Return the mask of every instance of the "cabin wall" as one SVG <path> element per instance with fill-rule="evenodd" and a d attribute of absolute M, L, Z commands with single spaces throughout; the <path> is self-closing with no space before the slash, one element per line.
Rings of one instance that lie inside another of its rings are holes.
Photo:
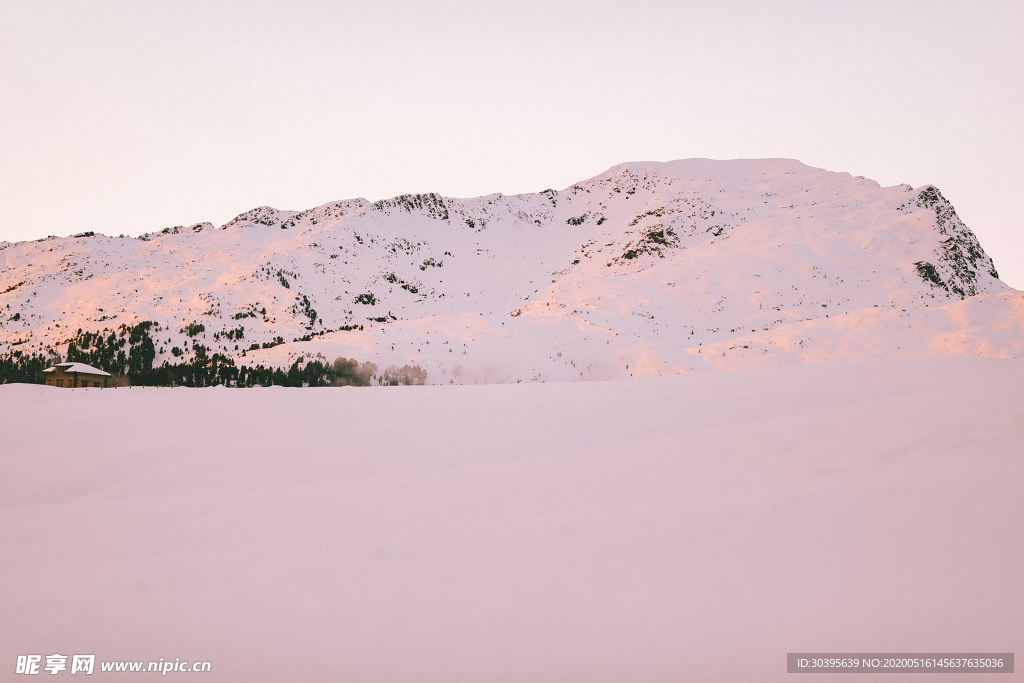
<path fill-rule="evenodd" d="M 101 388 L 107 388 L 109 377 L 105 376 L 83 373 L 69 373 L 59 369 L 51 373 L 46 373 L 45 385 L 69 388 L 78 388 L 82 387 Z"/>

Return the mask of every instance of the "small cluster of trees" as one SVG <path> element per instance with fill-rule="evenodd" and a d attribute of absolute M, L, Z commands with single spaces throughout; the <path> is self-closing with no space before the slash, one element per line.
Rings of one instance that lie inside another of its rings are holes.
<path fill-rule="evenodd" d="M 331 386 L 369 386 L 377 372 L 377 366 L 369 361 L 361 363 L 354 359 L 340 357 L 335 359 L 331 367 L 333 375 L 331 382 Z"/>
<path fill-rule="evenodd" d="M 378 375 L 377 365 L 368 361 L 360 363 L 356 360 L 343 357 L 338 357 L 333 363 L 330 369 L 331 373 L 330 386 L 368 386 L 375 383 L 382 386 L 421 385 L 425 384 L 427 376 L 426 370 L 416 365 L 390 366 Z"/>
<path fill-rule="evenodd" d="M 156 355 L 156 347 L 151 335 L 151 331 L 158 331 L 159 327 L 152 321 L 143 321 L 133 325 L 122 325 L 115 331 L 93 333 L 79 330 L 69 342 L 66 360 L 70 362 L 82 362 L 105 370 L 116 375 L 129 375 L 141 373 L 151 369 Z"/>
<path fill-rule="evenodd" d="M 46 368 L 56 363 L 61 362 L 59 357 L 40 354 L 28 354 L 21 351 L 15 351 L 0 357 L 0 384 L 17 383 L 29 383 L 44 384 L 45 376 L 42 371 Z"/>
<path fill-rule="evenodd" d="M 422 368 L 416 365 L 404 365 L 401 367 L 391 366 L 384 371 L 380 377 L 380 384 L 388 386 L 409 385 L 421 385 L 425 384 L 427 375 L 426 371 Z"/>

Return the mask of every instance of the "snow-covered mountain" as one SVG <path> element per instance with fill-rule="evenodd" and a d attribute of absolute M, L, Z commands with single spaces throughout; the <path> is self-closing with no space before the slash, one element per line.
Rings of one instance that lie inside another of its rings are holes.
<path fill-rule="evenodd" d="M 352 198 L 297 212 L 258 207 L 217 228 L 208 223 L 169 228 L 137 238 L 90 234 L 0 245 L 0 354 L 64 353 L 150 321 L 155 364 L 185 362 L 199 353 L 232 356 L 238 364 L 288 365 L 298 358 L 349 358 L 386 365 L 414 364 L 426 369 L 429 383 L 591 380 L 870 357 L 957 354 L 1012 357 L 1024 353 L 1024 294 L 1002 283 L 989 256 L 935 187 L 882 187 L 870 180 L 778 159 L 724 161 L 694 160 L 625 163 L 561 191 L 455 199 L 433 194 L 406 195 L 375 202 Z"/>

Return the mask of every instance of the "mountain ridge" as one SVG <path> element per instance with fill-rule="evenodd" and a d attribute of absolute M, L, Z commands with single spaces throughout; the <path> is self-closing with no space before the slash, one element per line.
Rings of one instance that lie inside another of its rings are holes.
<path fill-rule="evenodd" d="M 296 212 L 256 206 L 217 228 L 208 222 L 169 228 L 132 238 L 90 234 L 0 245 L 0 354 L 77 354 L 96 337 L 151 321 L 154 364 L 190 362 L 218 353 L 239 364 L 287 366 L 311 358 L 423 366 L 431 383 L 605 379 L 886 355 L 960 353 L 1013 357 L 1021 353 L 1021 294 L 999 281 L 995 265 L 947 199 L 933 185 L 883 187 L 873 181 L 784 159 L 718 161 L 693 159 L 664 162 L 625 162 L 561 190 L 459 199 L 432 193 L 407 194 L 371 202 L 363 198 L 336 201 Z"/>

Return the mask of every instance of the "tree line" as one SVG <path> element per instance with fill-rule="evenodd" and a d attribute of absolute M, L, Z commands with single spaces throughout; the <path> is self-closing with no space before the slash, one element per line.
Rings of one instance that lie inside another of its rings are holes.
<path fill-rule="evenodd" d="M 236 365 L 234 358 L 218 353 L 210 354 L 208 348 L 198 343 L 193 344 L 193 358 L 187 361 L 154 365 L 156 348 L 150 333 L 161 328 L 151 321 L 144 321 L 132 326 L 125 325 L 108 333 L 78 332 L 70 342 L 65 359 L 56 353 L 26 353 L 17 349 L 0 356 L 0 384 L 15 383 L 45 383 L 44 369 L 64 361 L 85 363 L 109 372 L 117 378 L 127 378 L 127 384 L 139 386 L 183 386 L 187 387 L 232 386 L 242 387 L 265 386 L 303 387 L 396 385 L 423 385 L 426 381 L 426 371 L 416 365 L 392 366 L 379 373 L 376 364 L 340 357 L 332 363 L 320 358 L 297 358 L 288 368 L 259 365 L 254 366 Z"/>

